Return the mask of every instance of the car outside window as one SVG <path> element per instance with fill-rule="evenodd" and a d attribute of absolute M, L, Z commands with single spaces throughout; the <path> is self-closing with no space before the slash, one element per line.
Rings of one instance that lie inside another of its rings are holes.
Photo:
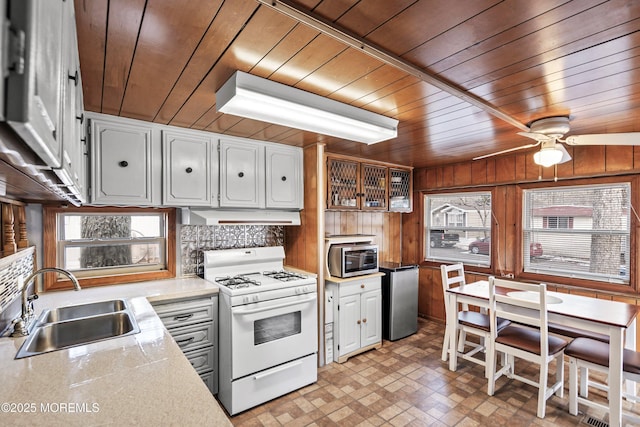
<path fill-rule="evenodd" d="M 468 265 L 489 266 L 491 262 L 491 192 L 466 192 L 432 195 L 424 195 L 424 225 L 425 259 L 430 261 L 463 262 Z"/>
<path fill-rule="evenodd" d="M 532 189 L 523 191 L 523 235 L 524 271 L 528 272 L 622 284 L 629 284 L 630 248 L 630 183 L 615 183 L 617 184 L 593 185 Z M 539 245 L 543 253 L 535 256 L 533 250 Z"/>

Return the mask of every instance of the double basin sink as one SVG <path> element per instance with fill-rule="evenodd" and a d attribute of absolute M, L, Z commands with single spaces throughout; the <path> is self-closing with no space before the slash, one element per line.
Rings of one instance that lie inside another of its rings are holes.
<path fill-rule="evenodd" d="M 40 316 L 28 337 L 16 355 L 16 359 L 77 346 L 107 339 L 135 334 L 140 332 L 137 322 L 126 301 L 123 298 L 86 304 L 62 307 L 44 311 Z"/>

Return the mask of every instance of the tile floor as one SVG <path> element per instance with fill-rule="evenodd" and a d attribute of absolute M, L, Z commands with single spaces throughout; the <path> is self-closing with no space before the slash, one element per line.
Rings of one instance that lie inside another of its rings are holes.
<path fill-rule="evenodd" d="M 568 390 L 566 381 L 564 398 L 553 396 L 547 403 L 546 416 L 543 420 L 536 417 L 537 389 L 519 382 L 502 378 L 498 380 L 496 393 L 492 398 L 487 395 L 483 367 L 463 360 L 456 372 L 450 372 L 446 364 L 440 360 L 444 324 L 420 319 L 418 334 L 394 342 L 384 341 L 381 349 L 370 351 L 351 358 L 344 364 L 333 363 L 319 369 L 318 382 L 230 418 L 234 426 L 483 426 L 584 426 L 607 427 L 605 414 L 591 409 L 585 414 L 583 406 L 578 417 L 568 414 Z M 517 372 L 530 374 L 535 379 L 538 365 L 516 364 Z M 589 416 L 594 420 L 596 424 L 587 424 Z M 564 368 L 568 375 L 568 362 Z"/>

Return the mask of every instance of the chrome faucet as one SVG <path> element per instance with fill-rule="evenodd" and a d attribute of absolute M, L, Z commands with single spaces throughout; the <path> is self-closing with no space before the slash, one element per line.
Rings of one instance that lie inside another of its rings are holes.
<path fill-rule="evenodd" d="M 11 336 L 16 337 L 29 335 L 30 323 L 34 314 L 33 305 L 33 300 L 38 299 L 37 288 L 34 286 L 33 296 L 27 297 L 29 285 L 35 278 L 38 274 L 49 272 L 55 272 L 67 276 L 73 284 L 76 291 L 81 290 L 80 284 L 74 275 L 70 272 L 61 268 L 51 267 L 45 267 L 34 272 L 25 279 L 23 285 L 21 293 L 22 307 L 21 316 L 14 321 L 15 325 L 14 330 Z"/>

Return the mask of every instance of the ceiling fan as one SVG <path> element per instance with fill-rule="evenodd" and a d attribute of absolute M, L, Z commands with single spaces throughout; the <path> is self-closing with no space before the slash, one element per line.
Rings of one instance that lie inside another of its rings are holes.
<path fill-rule="evenodd" d="M 546 167 L 570 161 L 571 157 L 562 143 L 573 146 L 584 145 L 640 145 L 640 132 L 622 133 L 597 134 L 574 135 L 561 139 L 570 130 L 569 117 L 563 116 L 558 116 L 534 120 L 529 127 L 530 132 L 518 132 L 518 134 L 532 139 L 537 142 L 476 157 L 472 160 L 477 160 L 519 150 L 541 146 L 541 150 L 534 154 L 534 163 Z"/>

